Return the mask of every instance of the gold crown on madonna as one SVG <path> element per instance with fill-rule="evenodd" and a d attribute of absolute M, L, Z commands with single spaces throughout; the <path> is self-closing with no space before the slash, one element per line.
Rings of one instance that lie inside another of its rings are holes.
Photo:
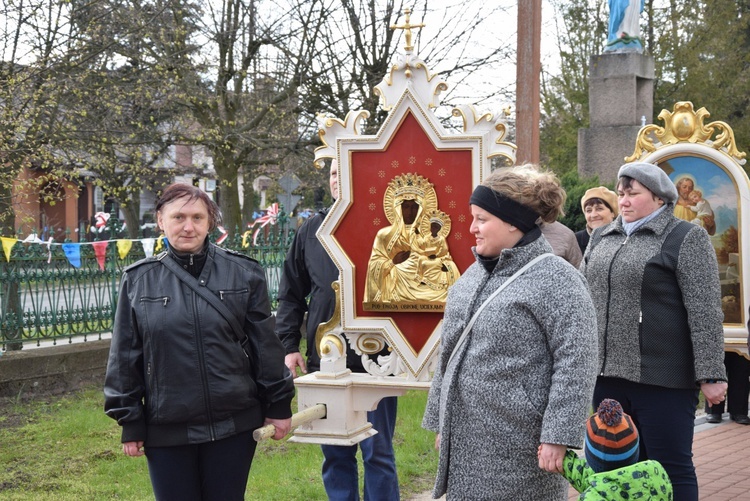
<path fill-rule="evenodd" d="M 389 186 L 393 190 L 394 196 L 396 200 L 401 200 L 424 199 L 427 192 L 434 185 L 420 175 L 408 173 L 396 177 L 389 182 Z"/>

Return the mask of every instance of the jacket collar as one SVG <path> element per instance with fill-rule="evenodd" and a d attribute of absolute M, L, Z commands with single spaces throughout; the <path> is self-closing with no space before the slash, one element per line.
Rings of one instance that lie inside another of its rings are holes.
<path fill-rule="evenodd" d="M 634 234 L 641 233 L 647 231 L 657 235 L 662 235 L 671 222 L 675 220 L 674 211 L 674 203 L 669 203 L 661 213 L 635 230 Z M 622 222 L 622 215 L 619 215 L 614 221 L 602 229 L 602 236 L 606 236 L 615 233 L 625 234 Z"/>
<path fill-rule="evenodd" d="M 182 253 L 178 252 L 170 245 L 168 249 L 168 252 L 177 263 L 195 277 L 199 276 L 203 268 L 206 261 L 207 251 L 210 246 L 208 237 L 207 236 L 200 251 L 196 253 Z"/>
<path fill-rule="evenodd" d="M 503 250 L 492 273 L 510 276 L 535 257 L 546 252 L 553 253 L 552 248 L 545 238 L 541 238 L 541 231 L 538 236 L 526 245 L 518 246 L 508 249 Z M 472 250 L 478 263 L 481 265 L 486 259 L 476 254 L 475 246 Z"/>

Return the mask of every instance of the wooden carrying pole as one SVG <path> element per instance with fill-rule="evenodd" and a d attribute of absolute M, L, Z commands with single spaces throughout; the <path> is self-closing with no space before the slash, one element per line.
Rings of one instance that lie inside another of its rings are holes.
<path fill-rule="evenodd" d="M 292 429 L 318 419 L 323 419 L 326 415 L 326 406 L 323 404 L 317 404 L 292 415 L 291 426 Z M 257 443 L 258 442 L 272 437 L 275 433 L 275 427 L 270 424 L 257 429 L 253 433 L 253 437 Z"/>

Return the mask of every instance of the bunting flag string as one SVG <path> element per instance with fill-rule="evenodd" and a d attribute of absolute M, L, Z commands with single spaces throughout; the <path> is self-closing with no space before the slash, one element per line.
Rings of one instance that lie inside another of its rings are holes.
<path fill-rule="evenodd" d="M 37 234 L 33 233 L 22 239 L 7 237 L 0 237 L 6 261 L 10 262 L 11 252 L 16 243 L 33 244 L 43 245 L 47 247 L 48 255 L 47 263 L 51 263 L 52 251 L 52 246 L 61 246 L 64 253 L 70 264 L 78 269 L 81 265 L 81 245 L 92 245 L 100 269 L 104 270 L 108 244 L 114 242 L 120 259 L 125 259 L 132 248 L 133 242 L 141 242 L 146 257 L 153 256 L 157 242 L 156 251 L 168 245 L 166 237 L 162 235 L 158 238 L 128 239 L 116 239 L 75 243 L 55 243 L 51 237 L 47 242 L 40 239 Z"/>
<path fill-rule="evenodd" d="M 162 248 L 166 247 L 167 249 L 168 247 L 168 240 L 164 237 L 165 238 L 160 238 L 156 240 L 155 246 L 153 250 L 155 252 L 161 252 Z"/>
<path fill-rule="evenodd" d="M 46 245 L 48 254 L 47 263 L 51 263 L 52 253 L 52 246 L 61 246 L 64 253 L 70 264 L 77 268 L 81 268 L 81 245 L 92 245 L 100 269 L 104 270 L 106 259 L 106 254 L 109 243 L 115 243 L 117 252 L 120 258 L 124 260 L 131 251 L 134 242 L 140 242 L 146 257 L 150 257 L 159 252 L 169 247 L 167 239 L 163 234 L 156 238 L 126 239 L 113 239 L 89 242 L 69 243 L 60 243 L 54 242 L 51 236 L 48 241 L 41 240 L 36 233 L 32 233 L 22 240 L 11 237 L 0 237 L 6 262 L 10 262 L 11 252 L 16 243 Z M 279 213 L 279 207 L 277 202 L 267 209 L 267 213 L 249 225 L 250 229 L 259 224 L 255 231 L 249 230 L 242 235 L 242 247 L 246 248 L 251 244 L 247 241 L 252 233 L 253 245 L 257 245 L 257 237 L 260 230 L 269 224 L 276 225 Z M 229 233 L 225 228 L 218 226 L 220 234 L 216 241 L 216 245 L 221 245 L 227 238 Z"/>

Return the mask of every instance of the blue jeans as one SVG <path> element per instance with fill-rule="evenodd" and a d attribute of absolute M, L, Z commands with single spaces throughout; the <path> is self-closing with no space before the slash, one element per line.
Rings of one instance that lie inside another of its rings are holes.
<path fill-rule="evenodd" d="M 640 460 L 650 459 L 659 461 L 667 472 L 673 485 L 674 499 L 681 501 L 698 501 L 698 483 L 692 458 L 695 412 L 698 401 L 698 389 L 675 389 L 632 382 L 618 378 L 598 377 L 594 393 L 594 410 L 604 398 L 613 398 L 620 402 L 625 413 L 629 414 L 638 430 L 640 438 Z"/>
<path fill-rule="evenodd" d="M 399 488 L 392 440 L 395 428 L 397 409 L 397 397 L 386 397 L 381 400 L 375 410 L 367 413 L 368 420 L 379 433 L 353 446 L 339 446 L 321 445 L 324 458 L 322 469 L 322 476 L 327 495 L 330 501 L 356 501 L 360 500 L 358 484 L 358 471 L 356 455 L 358 444 L 361 449 L 364 466 L 364 501 L 393 501 L 399 499 Z"/>

